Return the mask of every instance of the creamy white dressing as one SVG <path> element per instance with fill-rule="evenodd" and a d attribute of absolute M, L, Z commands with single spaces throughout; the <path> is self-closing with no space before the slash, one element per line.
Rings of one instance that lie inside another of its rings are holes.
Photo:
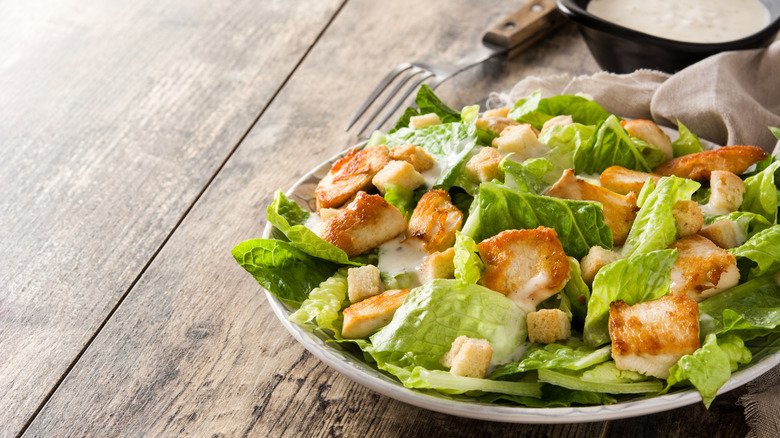
<path fill-rule="evenodd" d="M 378 257 L 379 255 L 378 267 L 381 272 L 393 276 L 405 273 L 412 273 L 416 275 L 419 267 L 423 260 L 428 255 L 423 246 L 423 242 L 418 239 L 407 239 L 403 234 L 383 244 L 379 247 Z"/>
<path fill-rule="evenodd" d="M 655 36 L 673 40 L 697 43 L 714 43 L 731 41 L 743 38 L 755 33 L 769 24 L 770 16 L 768 9 L 758 0 L 592 0 L 587 6 L 587 11 L 596 16 L 622 26 Z"/>
<path fill-rule="evenodd" d="M 438 161 L 439 160 L 434 160 L 434 166 L 431 168 L 421 173 L 424 179 L 425 184 L 428 188 L 432 188 L 437 180 L 441 175 L 442 169 Z"/>

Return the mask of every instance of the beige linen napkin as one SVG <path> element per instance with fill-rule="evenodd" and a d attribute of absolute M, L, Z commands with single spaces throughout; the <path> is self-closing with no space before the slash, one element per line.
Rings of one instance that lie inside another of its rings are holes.
<path fill-rule="evenodd" d="M 733 144 L 758 145 L 770 153 L 777 142 L 766 126 L 780 126 L 780 40 L 766 49 L 723 53 L 706 59 L 683 70 L 672 76 L 657 71 L 639 70 L 630 74 L 620 75 L 603 72 L 588 76 L 573 77 L 565 75 L 544 78 L 529 77 L 516 84 L 510 92 L 491 95 L 487 106 L 495 107 L 509 104 L 539 89 L 543 95 L 586 93 L 612 113 L 631 118 L 652 118 L 658 123 L 673 127 L 678 119 L 699 136 L 722 145 Z"/>

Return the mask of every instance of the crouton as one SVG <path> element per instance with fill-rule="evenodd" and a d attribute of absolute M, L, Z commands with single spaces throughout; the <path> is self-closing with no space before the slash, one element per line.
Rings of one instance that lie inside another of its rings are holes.
<path fill-rule="evenodd" d="M 559 309 L 542 309 L 535 312 L 527 313 L 526 318 L 529 342 L 548 344 L 567 339 L 571 336 L 571 323 L 568 315 Z"/>
<path fill-rule="evenodd" d="M 435 161 L 431 155 L 421 147 L 409 144 L 408 145 L 395 146 L 389 150 L 389 157 L 393 160 L 405 161 L 411 164 L 417 172 L 424 172 L 434 167 Z"/>
<path fill-rule="evenodd" d="M 735 257 L 706 238 L 699 235 L 694 235 L 683 238 L 672 244 L 670 248 L 677 249 L 678 253 L 671 274 L 672 282 L 670 292 L 684 294 L 697 301 L 701 301 L 738 284 L 740 276 Z"/>
<path fill-rule="evenodd" d="M 631 170 L 618 166 L 611 166 L 604 170 L 600 176 L 600 185 L 619 194 L 627 194 L 630 192 L 639 193 L 649 177 L 653 182 L 657 184 L 661 177 L 653 174 Z"/>
<path fill-rule="evenodd" d="M 710 178 L 712 171 L 719 170 L 727 171 L 738 175 L 743 173 L 747 168 L 766 157 L 766 153 L 761 149 L 755 146 L 737 145 L 739 146 L 727 146 L 692 154 L 684 155 L 667 161 L 654 169 L 654 173 L 665 176 L 673 175 L 700 181 L 705 181 Z"/>
<path fill-rule="evenodd" d="M 746 242 L 747 236 L 741 226 L 735 221 L 728 219 L 720 219 L 709 225 L 703 227 L 699 232 L 700 235 L 710 240 L 718 246 L 724 249 L 734 248 L 740 246 Z"/>
<path fill-rule="evenodd" d="M 483 118 L 500 118 L 507 117 L 510 111 L 510 107 L 503 107 L 490 110 L 486 110 L 483 114 Z"/>
<path fill-rule="evenodd" d="M 411 116 L 409 123 L 409 127 L 413 129 L 419 129 L 424 128 L 429 126 L 441 124 L 442 122 L 438 115 L 434 113 L 428 113 L 423 115 L 415 116 Z"/>
<path fill-rule="evenodd" d="M 743 180 L 738 176 L 730 172 L 717 170 L 711 172 L 710 181 L 711 194 L 708 202 L 703 208 L 704 213 L 710 216 L 715 216 L 727 214 L 738 210 L 742 203 L 745 189 Z"/>
<path fill-rule="evenodd" d="M 683 237 L 695 234 L 700 230 L 704 222 L 704 218 L 699 204 L 694 201 L 677 201 L 673 208 L 672 213 L 676 223 L 678 237 Z"/>
<path fill-rule="evenodd" d="M 453 341 L 451 349 L 441 358 L 440 362 L 446 367 L 450 367 L 450 372 L 454 375 L 466 377 L 482 378 L 486 377 L 488 368 L 492 358 L 493 350 L 491 344 L 487 341 L 483 339 L 476 339 L 465 336 L 460 336 Z"/>
<path fill-rule="evenodd" d="M 528 311 L 533 311 L 538 304 L 563 289 L 570 276 L 570 268 L 568 259 L 554 229 L 543 227 L 531 230 L 506 230 L 478 244 L 478 251 L 485 264 L 485 268 L 481 281 L 483 285 L 493 290 L 504 294 Z"/>
<path fill-rule="evenodd" d="M 611 263 L 620 259 L 620 255 L 617 252 L 603 248 L 599 246 L 592 246 L 587 255 L 583 257 L 580 263 L 581 273 L 583 280 L 589 285 L 591 285 L 596 275 L 601 268 Z"/>
<path fill-rule="evenodd" d="M 420 281 L 424 284 L 433 279 L 440 278 L 454 278 L 454 258 L 455 252 L 454 248 L 448 248 L 447 250 L 440 252 L 434 252 L 425 258 L 419 268 L 420 276 Z"/>
<path fill-rule="evenodd" d="M 609 319 L 609 331 L 612 342 L 612 356 L 618 369 L 629 370 L 664 379 L 668 377 L 669 370 L 682 356 L 692 353 L 700 347 L 698 317 L 698 307 L 695 301 L 684 295 L 669 294 L 657 300 L 640 303 L 630 306 L 622 301 L 613 302 L 610 306 Z"/>
<path fill-rule="evenodd" d="M 404 232 L 406 228 L 406 221 L 402 213 L 395 207 L 389 204 L 380 195 L 370 195 L 364 192 L 359 192 L 353 201 L 335 216 L 323 224 L 321 237 L 325 240 L 344 250 L 350 256 L 359 255 L 374 248 Z"/>
<path fill-rule="evenodd" d="M 326 222 L 334 217 L 341 211 L 340 209 L 332 208 L 321 208 L 318 212 L 317 214 L 319 214 L 320 218 L 323 222 Z"/>
<path fill-rule="evenodd" d="M 395 161 L 390 162 L 373 177 L 372 182 L 377 189 L 384 195 L 388 185 L 395 185 L 411 191 L 415 189 L 424 183 L 424 179 L 422 175 L 416 171 L 413 165 L 405 161 Z"/>
<path fill-rule="evenodd" d="M 392 318 L 396 310 L 403 304 L 404 300 L 410 291 L 409 289 L 396 289 L 386 291 L 380 294 L 355 303 L 343 310 L 343 317 L 342 336 L 349 339 L 364 338 L 370 335 L 380 328 L 388 324 Z"/>
<path fill-rule="evenodd" d="M 540 135 L 551 129 L 556 126 L 565 126 L 574 123 L 573 119 L 571 115 L 560 115 L 551 118 L 544 123 L 542 128 L 540 132 Z"/>
<path fill-rule="evenodd" d="M 372 146 L 360 150 L 354 149 L 342 158 L 335 162 L 329 172 L 318 184 L 315 191 L 318 210 L 322 208 L 340 207 L 357 193 L 370 187 L 372 178 L 390 161 L 386 146 Z"/>
<path fill-rule="evenodd" d="M 658 125 L 651 121 L 643 119 L 635 119 L 621 122 L 621 123 L 630 136 L 641 140 L 654 146 L 664 154 L 666 160 L 673 158 L 673 151 L 671 139 Z"/>
<path fill-rule="evenodd" d="M 476 120 L 476 124 L 477 128 L 487 131 L 494 133 L 492 134 L 500 135 L 506 127 L 511 126 L 518 125 L 520 124 L 516 120 L 504 117 L 499 117 L 487 118 L 483 117 Z"/>
<path fill-rule="evenodd" d="M 452 204 L 449 194 L 444 190 L 431 190 L 423 195 L 415 208 L 409 221 L 408 238 L 418 238 L 424 242 L 424 249 L 429 252 L 442 251 L 454 245 L 456 233 L 461 229 L 463 221 L 463 214 Z"/>
<path fill-rule="evenodd" d="M 492 144 L 498 151 L 504 154 L 514 153 L 516 161 L 523 161 L 529 158 L 540 156 L 544 154 L 548 149 L 545 145 L 539 142 L 536 134 L 530 124 L 521 124 L 506 127 L 497 138 L 493 139 Z"/>
<path fill-rule="evenodd" d="M 381 281 L 379 269 L 373 265 L 366 265 L 361 267 L 349 268 L 347 277 L 348 287 L 348 296 L 351 303 L 356 303 L 372 296 L 378 295 L 381 291 Z"/>
<path fill-rule="evenodd" d="M 474 182 L 479 183 L 492 180 L 501 177 L 501 172 L 499 165 L 503 157 L 501 153 L 493 147 L 484 147 L 466 163 L 466 169 L 467 176 Z"/>
<path fill-rule="evenodd" d="M 602 187 L 591 184 L 576 177 L 572 169 L 567 169 L 555 184 L 545 191 L 546 196 L 568 199 L 596 201 L 602 204 L 605 222 L 612 232 L 614 244 L 618 246 L 622 245 L 626 239 L 638 210 L 635 194 L 621 195 Z"/>

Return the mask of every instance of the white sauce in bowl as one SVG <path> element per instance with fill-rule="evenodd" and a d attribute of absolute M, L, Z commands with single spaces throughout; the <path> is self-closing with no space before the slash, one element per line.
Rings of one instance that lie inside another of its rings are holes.
<path fill-rule="evenodd" d="M 769 24 L 770 16 L 768 9 L 758 0 L 591 0 L 587 6 L 587 11 L 596 16 L 624 27 L 662 38 L 693 43 L 716 43 L 737 40 L 754 34 Z"/>

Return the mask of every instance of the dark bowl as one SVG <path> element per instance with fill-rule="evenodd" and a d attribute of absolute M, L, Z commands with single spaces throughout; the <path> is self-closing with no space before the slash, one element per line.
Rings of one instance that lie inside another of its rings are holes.
<path fill-rule="evenodd" d="M 770 23 L 763 29 L 747 37 L 737 40 L 721 43 L 690 43 L 666 39 L 650 35 L 618 25 L 595 16 L 585 10 L 590 0 L 557 0 L 558 9 L 577 24 L 592 54 L 600 66 L 605 70 L 618 73 L 627 73 L 642 68 L 653 69 L 673 73 L 707 57 L 723 51 L 754 49 L 768 46 L 774 39 L 780 27 L 780 0 L 760 0 L 770 12 Z"/>

